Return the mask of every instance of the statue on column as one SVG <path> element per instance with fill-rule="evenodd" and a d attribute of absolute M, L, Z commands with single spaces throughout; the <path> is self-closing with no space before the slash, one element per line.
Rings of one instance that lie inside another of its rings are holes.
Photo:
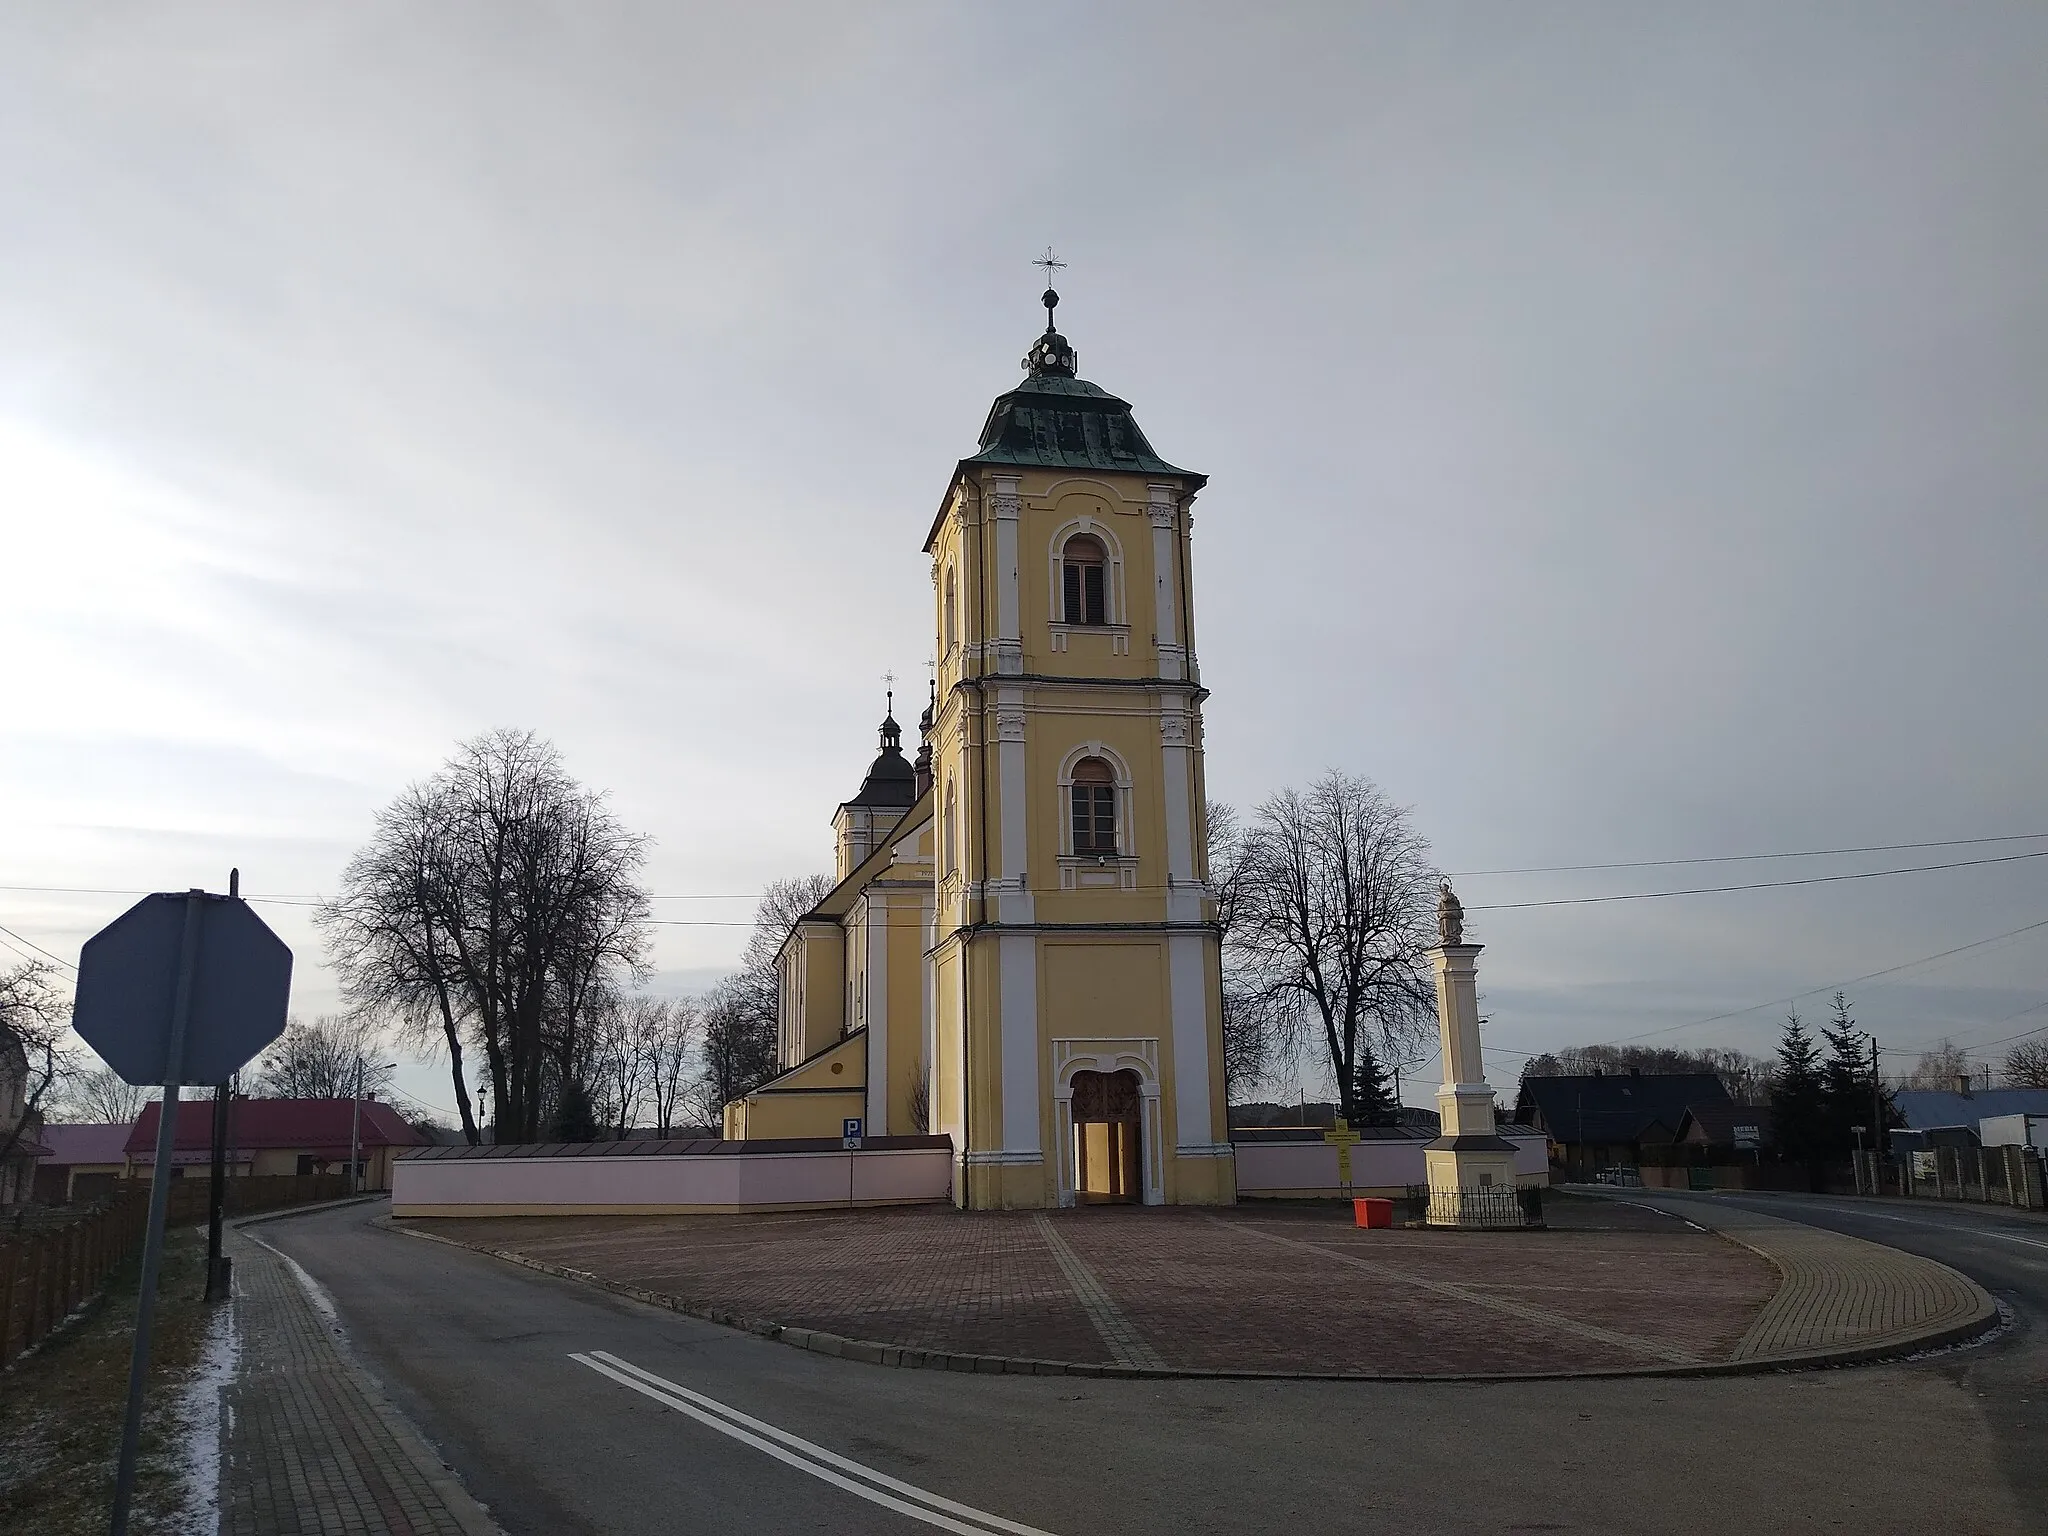
<path fill-rule="evenodd" d="M 1438 906 L 1438 920 L 1440 943 L 1445 946 L 1463 945 L 1463 931 L 1464 912 L 1461 903 L 1454 893 L 1447 878 L 1440 881 L 1440 894 Z"/>

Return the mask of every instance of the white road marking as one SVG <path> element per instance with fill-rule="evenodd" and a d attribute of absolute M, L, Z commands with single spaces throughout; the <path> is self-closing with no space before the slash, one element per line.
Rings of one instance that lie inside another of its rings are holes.
<path fill-rule="evenodd" d="M 572 1352 L 569 1358 L 715 1430 L 835 1486 L 921 1522 L 965 1536 L 987 1536 L 996 1530 L 1015 1536 L 1053 1536 L 1049 1532 L 966 1506 L 896 1479 L 697 1392 L 649 1372 L 605 1351 Z"/>

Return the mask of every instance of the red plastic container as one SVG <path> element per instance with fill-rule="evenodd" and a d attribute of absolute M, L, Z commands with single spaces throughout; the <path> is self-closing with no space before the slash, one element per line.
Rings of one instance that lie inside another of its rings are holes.
<path fill-rule="evenodd" d="M 1393 1201 L 1387 1198 L 1358 1198 L 1353 1201 L 1356 1225 L 1361 1228 L 1391 1228 L 1393 1224 Z"/>

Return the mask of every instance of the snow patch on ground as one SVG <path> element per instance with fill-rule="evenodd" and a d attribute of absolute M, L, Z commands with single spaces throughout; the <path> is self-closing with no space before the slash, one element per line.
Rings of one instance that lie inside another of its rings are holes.
<path fill-rule="evenodd" d="M 235 1377 L 241 1349 L 233 1302 L 217 1307 L 209 1319 L 199 1361 L 182 1388 L 178 1417 L 184 1433 L 182 1468 L 184 1491 L 177 1529 L 187 1536 L 214 1536 L 220 1525 L 219 1501 L 221 1457 L 226 1434 L 225 1396 Z"/>
<path fill-rule="evenodd" d="M 247 1233 L 251 1239 L 279 1259 L 291 1271 L 315 1308 L 329 1325 L 339 1328 L 340 1320 L 335 1303 L 323 1286 L 286 1253 L 251 1233 Z"/>

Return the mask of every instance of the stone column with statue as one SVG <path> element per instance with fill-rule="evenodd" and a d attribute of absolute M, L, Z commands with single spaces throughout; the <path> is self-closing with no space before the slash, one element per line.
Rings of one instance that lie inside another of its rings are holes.
<path fill-rule="evenodd" d="M 1441 1134 L 1424 1149 L 1430 1197 L 1427 1223 L 1441 1226 L 1520 1225 L 1519 1207 L 1514 1195 L 1513 1146 L 1497 1134 L 1493 1091 L 1486 1081 L 1477 1009 L 1476 960 L 1483 946 L 1464 942 L 1463 909 L 1448 881 L 1443 881 L 1439 901 L 1439 944 L 1427 952 L 1434 966 L 1444 1079 L 1437 1092 Z"/>

